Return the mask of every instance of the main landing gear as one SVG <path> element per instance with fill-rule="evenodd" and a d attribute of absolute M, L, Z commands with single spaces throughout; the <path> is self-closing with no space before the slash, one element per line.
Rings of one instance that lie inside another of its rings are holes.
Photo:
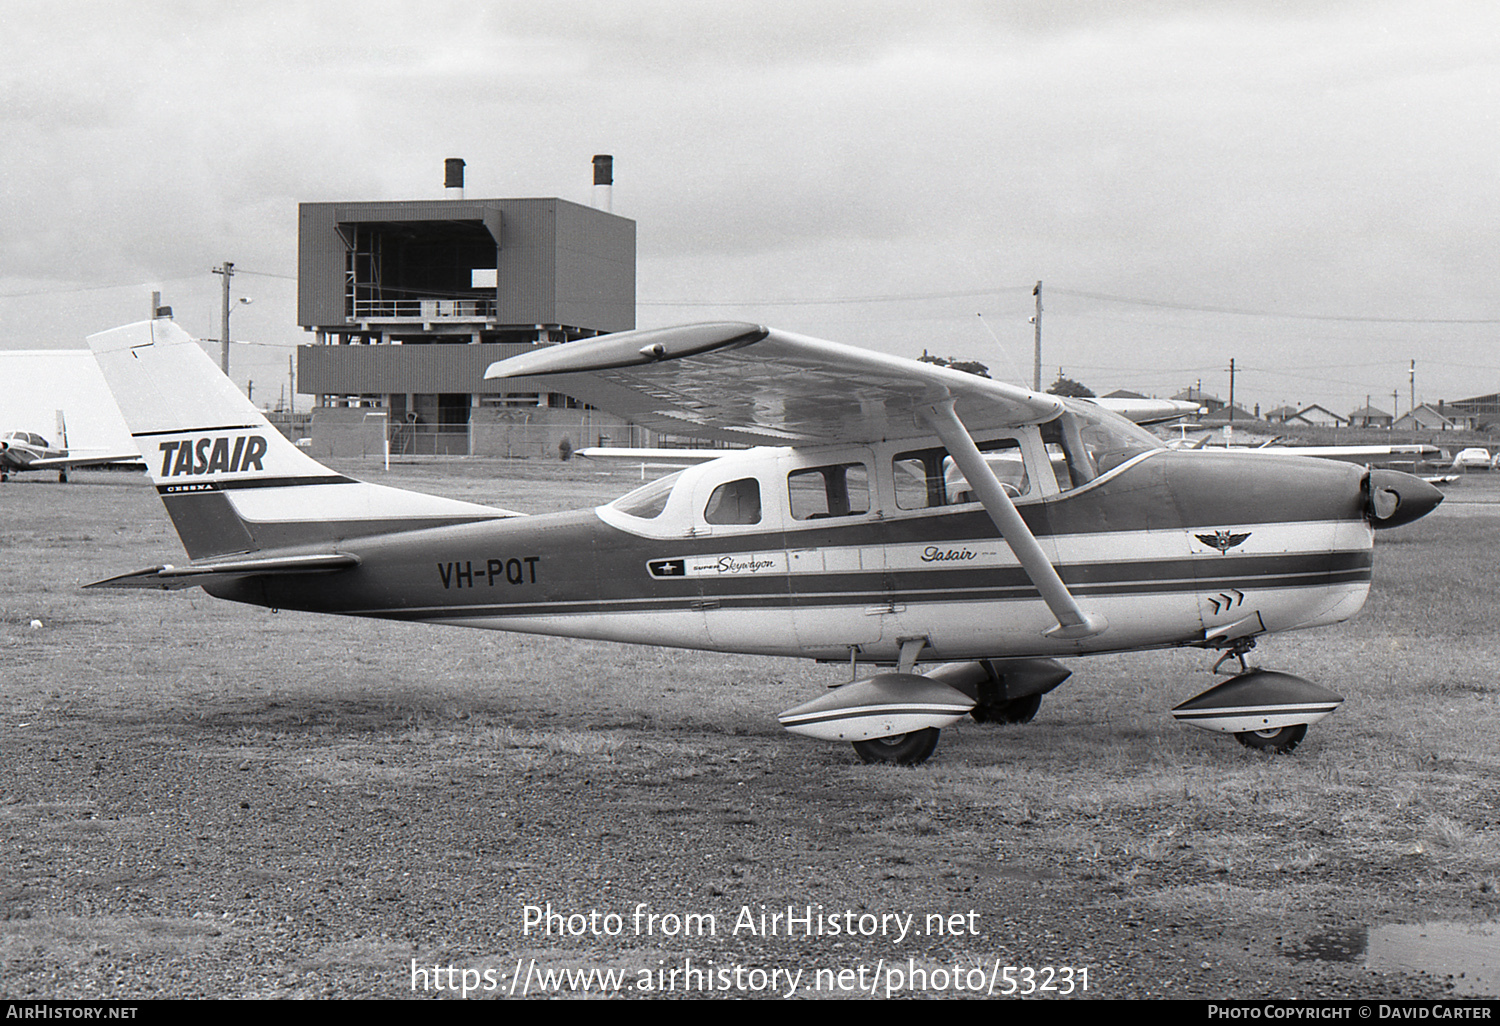
<path fill-rule="evenodd" d="M 1071 672 L 1052 659 L 985 660 L 940 665 L 924 675 L 901 671 L 842 686 L 825 697 L 782 714 L 782 724 L 797 732 L 828 739 L 851 741 L 858 757 L 865 763 L 916 766 L 930 757 L 937 747 L 941 728 L 967 716 L 979 723 L 1023 724 L 1033 720 L 1045 693 L 1064 681 Z"/>
<path fill-rule="evenodd" d="M 888 764 L 906 766 L 915 766 L 925 761 L 936 749 L 940 734 L 940 729 L 930 727 L 906 733 L 868 740 L 853 742 L 853 748 L 865 764 Z"/>

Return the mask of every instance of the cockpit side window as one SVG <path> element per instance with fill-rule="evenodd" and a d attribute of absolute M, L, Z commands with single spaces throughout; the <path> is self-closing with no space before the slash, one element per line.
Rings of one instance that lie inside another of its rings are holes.
<path fill-rule="evenodd" d="M 900 509 L 925 509 L 977 501 L 972 489 L 943 446 L 898 453 L 893 460 L 896 502 Z M 1009 495 L 1018 498 L 1032 490 L 1020 442 L 1012 437 L 976 443 L 987 463 Z"/>
<path fill-rule="evenodd" d="M 788 486 L 791 516 L 796 520 L 862 515 L 869 511 L 869 473 L 865 464 L 855 462 L 795 470 L 788 474 Z"/>
<path fill-rule="evenodd" d="M 709 525 L 754 525 L 761 521 L 760 483 L 754 478 L 745 478 L 719 485 L 711 494 L 704 511 L 704 519 Z"/>
<path fill-rule="evenodd" d="M 1098 471 L 1082 438 L 1077 418 L 1070 412 L 1063 415 L 1041 426 L 1043 440 L 1060 490 L 1066 491 L 1086 484 L 1098 476 Z"/>

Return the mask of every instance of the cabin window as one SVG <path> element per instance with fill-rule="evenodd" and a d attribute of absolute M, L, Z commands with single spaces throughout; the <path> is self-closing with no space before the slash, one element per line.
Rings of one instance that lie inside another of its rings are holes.
<path fill-rule="evenodd" d="M 870 506 L 869 499 L 868 468 L 862 463 L 845 463 L 792 471 L 788 476 L 788 486 L 791 515 L 796 520 L 803 520 L 868 514 Z"/>
<path fill-rule="evenodd" d="M 680 471 L 644 485 L 615 500 L 609 505 L 620 512 L 641 519 L 655 519 L 664 511 L 669 497 L 681 473 Z"/>
<path fill-rule="evenodd" d="M 897 454 L 892 462 L 897 506 L 902 509 L 924 509 L 977 501 L 977 497 L 945 448 L 940 446 Z M 1008 494 L 1014 497 L 1024 496 L 1032 489 L 1019 441 L 1006 438 L 976 443 L 978 448 Z"/>
<path fill-rule="evenodd" d="M 719 485 L 711 494 L 704 511 L 704 520 L 711 525 L 750 525 L 759 523 L 761 519 L 760 487 L 756 478 L 745 478 Z"/>

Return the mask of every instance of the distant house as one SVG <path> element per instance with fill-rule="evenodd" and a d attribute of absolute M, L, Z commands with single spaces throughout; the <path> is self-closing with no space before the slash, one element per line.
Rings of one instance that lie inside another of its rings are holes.
<path fill-rule="evenodd" d="M 1226 406 L 1224 401 L 1216 397 L 1208 395 L 1199 388 L 1187 388 L 1170 398 L 1174 400 L 1193 402 L 1200 406 L 1204 407 L 1211 413 Z"/>
<path fill-rule="evenodd" d="M 1297 411 L 1292 417 L 1288 418 L 1288 422 L 1299 423 L 1323 427 L 1342 427 L 1349 426 L 1350 421 L 1317 404 L 1312 404 Z"/>
<path fill-rule="evenodd" d="M 1437 406 L 1424 402 L 1394 422 L 1395 428 L 1407 430 L 1434 430 L 1441 431 L 1474 429 L 1481 418 L 1477 415 L 1458 411 L 1440 402 Z"/>
<path fill-rule="evenodd" d="M 1394 419 L 1393 415 L 1372 406 L 1367 406 L 1356 410 L 1349 415 L 1348 421 L 1351 426 L 1365 428 L 1390 428 Z"/>
<path fill-rule="evenodd" d="M 1198 420 L 1198 424 L 1209 425 L 1223 424 L 1233 421 L 1242 421 L 1247 422 L 1257 419 L 1254 414 L 1236 405 L 1232 407 L 1222 404 L 1219 408 L 1212 410 Z"/>
<path fill-rule="evenodd" d="M 1107 394 L 1102 398 L 1138 399 L 1146 399 L 1151 398 L 1129 390 L 1122 389 L 1118 389 Z"/>
<path fill-rule="evenodd" d="M 1295 406 L 1281 406 L 1271 409 L 1265 413 L 1264 418 L 1267 422 L 1276 423 L 1284 423 L 1296 417 L 1299 411 Z"/>

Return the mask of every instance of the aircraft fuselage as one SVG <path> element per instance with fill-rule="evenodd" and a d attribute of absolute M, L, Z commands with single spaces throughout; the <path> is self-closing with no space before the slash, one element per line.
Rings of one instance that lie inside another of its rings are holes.
<path fill-rule="evenodd" d="M 338 549 L 359 556 L 359 567 L 326 577 L 248 578 L 206 586 L 219 597 L 275 607 L 670 646 L 843 660 L 894 663 L 904 640 L 925 639 L 924 660 L 1071 654 L 1202 643 L 1208 633 L 1259 616 L 1254 634 L 1346 620 L 1360 608 L 1370 587 L 1372 530 L 1365 516 L 1359 469 L 1326 461 L 1268 457 L 1250 464 L 1227 455 L 1159 450 L 1137 457 L 1082 486 L 1047 494 L 1032 463 L 1031 496 L 1016 507 L 1081 605 L 1101 614 L 1110 626 L 1096 637 L 1070 641 L 1044 636 L 1055 620 L 986 513 L 976 502 L 905 510 L 923 499 L 899 494 L 900 446 L 807 453 L 755 449 L 682 472 L 661 514 L 635 518 L 613 507 L 341 539 Z M 798 520 L 792 490 L 809 465 L 873 468 L 861 483 L 869 502 Z M 708 523 L 704 504 L 730 481 L 756 480 L 762 498 L 759 523 Z"/>

